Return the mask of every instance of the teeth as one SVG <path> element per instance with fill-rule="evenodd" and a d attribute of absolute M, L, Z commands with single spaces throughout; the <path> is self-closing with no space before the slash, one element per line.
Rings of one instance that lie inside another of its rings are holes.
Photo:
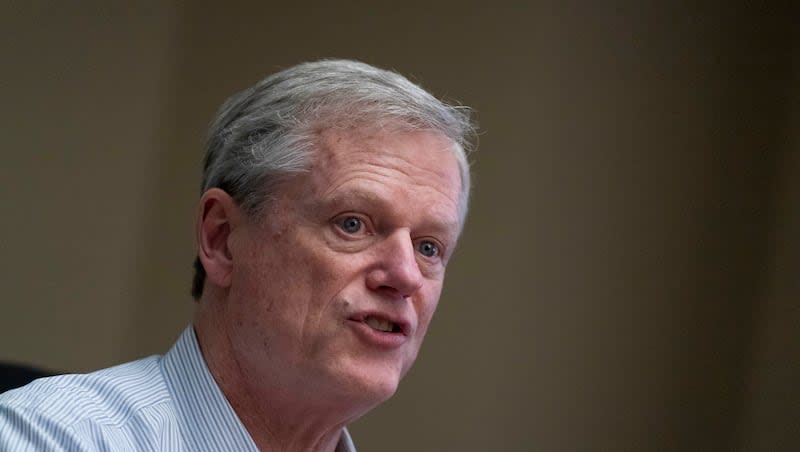
<path fill-rule="evenodd" d="M 384 320 L 369 316 L 364 321 L 367 325 L 376 330 L 384 332 L 393 332 L 393 323 L 388 320 Z"/>

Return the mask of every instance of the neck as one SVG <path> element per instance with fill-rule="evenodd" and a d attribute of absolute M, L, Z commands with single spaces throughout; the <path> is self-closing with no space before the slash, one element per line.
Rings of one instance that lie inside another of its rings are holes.
<path fill-rule="evenodd" d="M 297 379 L 282 382 L 280 368 L 271 375 L 256 374 L 238 359 L 229 335 L 224 326 L 229 323 L 224 320 L 225 313 L 210 309 L 207 303 L 199 308 L 194 319 L 194 326 L 201 352 L 214 379 L 260 450 L 283 451 L 306 451 L 333 452 L 336 448 L 344 427 L 363 413 L 341 401 L 318 392 L 315 386 L 303 383 Z M 222 303 L 209 303 L 216 306 Z"/>

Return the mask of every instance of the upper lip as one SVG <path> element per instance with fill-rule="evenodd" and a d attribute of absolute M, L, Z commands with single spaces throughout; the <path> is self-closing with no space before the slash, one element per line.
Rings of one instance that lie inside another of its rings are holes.
<path fill-rule="evenodd" d="M 399 326 L 402 334 L 406 336 L 410 335 L 411 329 L 410 322 L 404 317 L 379 311 L 361 311 L 351 316 L 350 319 L 355 321 L 362 322 L 368 317 L 372 316 L 381 319 L 388 320 Z"/>

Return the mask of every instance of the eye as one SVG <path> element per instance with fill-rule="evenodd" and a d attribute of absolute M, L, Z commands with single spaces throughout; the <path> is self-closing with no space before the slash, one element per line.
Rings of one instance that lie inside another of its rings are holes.
<path fill-rule="evenodd" d="M 419 243 L 417 247 L 419 252 L 423 255 L 427 257 L 435 257 L 439 255 L 440 251 L 438 246 L 433 242 L 429 240 L 424 240 Z"/>
<path fill-rule="evenodd" d="M 345 232 L 349 234 L 355 234 L 363 229 L 363 223 L 361 219 L 357 217 L 353 216 L 347 216 L 339 219 L 339 225 L 341 229 Z"/>

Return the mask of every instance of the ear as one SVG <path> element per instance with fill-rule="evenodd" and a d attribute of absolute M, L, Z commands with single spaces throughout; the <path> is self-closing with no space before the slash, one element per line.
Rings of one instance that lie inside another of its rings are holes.
<path fill-rule="evenodd" d="M 241 210 L 232 197 L 222 190 L 217 188 L 212 188 L 205 192 L 201 198 L 196 227 L 198 247 L 198 256 L 205 270 L 207 281 L 212 283 L 222 288 L 230 287 L 233 264 L 233 256 L 229 247 L 229 239 L 232 233 L 241 223 L 243 216 Z"/>

